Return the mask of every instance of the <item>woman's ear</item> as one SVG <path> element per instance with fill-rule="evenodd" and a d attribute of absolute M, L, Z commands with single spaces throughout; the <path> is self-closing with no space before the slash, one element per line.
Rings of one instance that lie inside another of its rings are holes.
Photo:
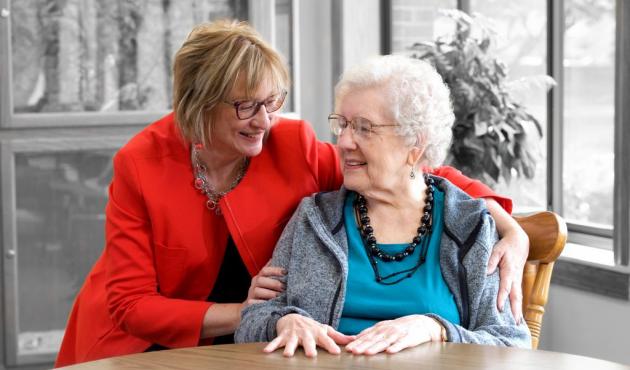
<path fill-rule="evenodd" d="M 412 166 L 416 166 L 420 161 L 423 155 L 426 148 L 424 144 L 424 140 L 421 134 L 418 134 L 416 142 L 414 146 L 410 149 L 408 157 L 408 164 Z"/>

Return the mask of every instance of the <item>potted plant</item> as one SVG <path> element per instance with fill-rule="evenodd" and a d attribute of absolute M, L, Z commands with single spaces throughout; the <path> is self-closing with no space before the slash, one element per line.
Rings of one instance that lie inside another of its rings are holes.
<path fill-rule="evenodd" d="M 437 38 L 435 42 L 417 43 L 411 47 L 411 57 L 428 61 L 435 67 L 451 90 L 451 97 L 456 118 L 453 127 L 453 140 L 446 160 L 447 164 L 454 166 L 470 177 L 479 179 L 494 186 L 502 177 L 508 184 L 513 176 L 534 177 L 536 160 L 539 156 L 539 148 L 542 131 L 539 121 L 511 96 L 510 92 L 514 87 L 514 82 L 507 82 L 507 68 L 492 52 L 491 46 L 495 43 L 495 34 L 479 15 L 472 17 L 460 11 L 454 10 L 440 11 L 455 22 L 454 35 Z M 532 79 L 548 88 L 554 84 L 553 79 L 547 76 L 539 76 Z M 531 84 L 531 81 L 521 81 L 520 84 Z"/>

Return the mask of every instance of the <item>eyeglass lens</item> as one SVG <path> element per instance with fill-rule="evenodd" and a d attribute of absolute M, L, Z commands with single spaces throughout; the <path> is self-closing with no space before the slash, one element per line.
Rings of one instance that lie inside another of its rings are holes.
<path fill-rule="evenodd" d="M 355 117 L 351 122 L 342 116 L 330 116 L 329 119 L 332 131 L 336 135 L 340 135 L 343 130 L 350 126 L 354 134 L 364 137 L 368 137 L 371 131 L 372 123 L 368 120 L 364 118 L 360 117 Z"/>
<path fill-rule="evenodd" d="M 274 112 L 281 108 L 284 102 L 286 96 L 286 92 L 284 92 L 273 96 L 269 98 L 264 101 L 259 102 L 255 101 L 245 101 L 239 102 L 236 106 L 236 112 L 239 119 L 247 119 L 252 117 L 257 114 L 259 109 L 264 105 L 267 112 L 270 113 Z"/>

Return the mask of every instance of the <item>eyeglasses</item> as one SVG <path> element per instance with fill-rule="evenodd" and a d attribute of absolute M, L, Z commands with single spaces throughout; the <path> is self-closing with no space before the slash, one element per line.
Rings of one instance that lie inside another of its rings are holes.
<path fill-rule="evenodd" d="M 237 115 L 238 119 L 243 120 L 248 119 L 256 115 L 263 104 L 268 114 L 274 112 L 281 108 L 287 95 L 287 91 L 284 90 L 278 94 L 273 95 L 262 101 L 249 100 L 231 101 L 233 102 L 223 101 L 223 102 L 234 107 Z"/>
<path fill-rule="evenodd" d="M 353 120 L 349 120 L 342 115 L 336 114 L 330 114 L 328 119 L 332 133 L 337 136 L 341 135 L 342 131 L 350 125 L 353 134 L 360 138 L 368 139 L 375 130 L 376 127 L 389 127 L 400 126 L 396 124 L 373 124 L 370 120 L 356 115 Z"/>

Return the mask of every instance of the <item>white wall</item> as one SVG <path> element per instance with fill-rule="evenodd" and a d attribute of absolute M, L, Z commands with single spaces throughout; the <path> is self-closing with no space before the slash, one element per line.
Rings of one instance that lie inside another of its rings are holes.
<path fill-rule="evenodd" d="M 367 57 L 380 54 L 380 0 L 309 0 L 299 2 L 300 12 L 299 22 L 301 106 L 300 117 L 307 120 L 311 123 L 320 139 L 330 141 L 332 137 L 328 126 L 327 117 L 333 110 L 333 88 L 342 70 L 363 60 Z M 335 46 L 341 46 L 341 50 L 337 50 Z"/>
<path fill-rule="evenodd" d="M 539 349 L 583 355 L 626 364 L 630 364 L 630 302 L 605 297 L 553 284 L 550 291 L 549 300 L 544 318 Z"/>
<path fill-rule="evenodd" d="M 344 38 L 342 44 L 342 62 L 341 66 L 345 69 L 362 61 L 367 57 L 380 55 L 380 48 L 381 32 L 380 27 L 381 21 L 379 0 L 343 0 L 342 5 L 342 15 L 343 13 L 342 27 Z"/>
<path fill-rule="evenodd" d="M 308 1 L 300 1 L 299 10 L 300 73 L 301 99 L 301 108 L 300 117 L 310 122 L 321 140 L 330 140 L 331 136 L 326 117 L 332 112 L 332 93 L 333 87 L 332 64 L 331 4 L 331 0 Z"/>

